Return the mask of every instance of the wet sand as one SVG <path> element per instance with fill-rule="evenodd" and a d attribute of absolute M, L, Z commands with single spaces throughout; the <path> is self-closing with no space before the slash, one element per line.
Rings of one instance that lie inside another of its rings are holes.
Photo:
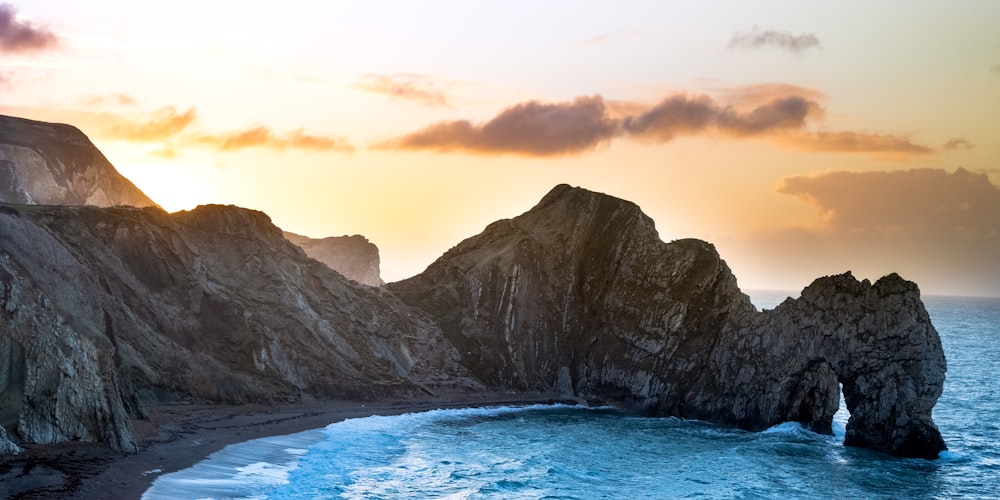
<path fill-rule="evenodd" d="M 275 406 L 255 405 L 232 406 L 214 405 L 166 405 L 147 407 L 149 419 L 133 421 L 142 449 L 137 453 L 129 455 L 117 454 L 104 445 L 91 443 L 67 443 L 55 445 L 26 445 L 21 455 L 0 457 L 0 498 L 31 499 L 139 499 L 157 476 L 189 467 L 229 444 L 260 438 L 294 433 L 319 428 L 344 419 L 377 415 L 392 415 L 443 408 L 532 404 L 542 402 L 567 402 L 552 394 L 520 394 L 481 393 L 379 402 L 323 401 Z"/>

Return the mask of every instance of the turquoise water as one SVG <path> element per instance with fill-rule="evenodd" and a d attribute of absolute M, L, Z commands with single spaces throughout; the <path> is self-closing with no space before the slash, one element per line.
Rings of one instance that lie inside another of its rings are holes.
<path fill-rule="evenodd" d="M 950 449 L 939 460 L 901 459 L 841 445 L 847 415 L 843 410 L 835 417 L 835 436 L 817 435 L 789 422 L 756 434 L 694 421 L 632 417 L 608 408 L 594 409 L 566 406 L 441 410 L 391 417 L 373 417 L 337 422 L 324 429 L 232 445 L 189 469 L 159 477 L 143 498 L 733 498 L 1000 498 L 1000 299 L 926 297 L 925 302 L 942 339 L 949 365 L 948 378 L 934 416 Z M 757 293 L 753 301 L 762 307 L 773 307 L 786 295 Z"/>

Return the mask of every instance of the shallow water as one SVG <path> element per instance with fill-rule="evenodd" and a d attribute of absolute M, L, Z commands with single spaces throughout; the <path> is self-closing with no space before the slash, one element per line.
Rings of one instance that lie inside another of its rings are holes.
<path fill-rule="evenodd" d="M 610 409 L 589 409 L 567 406 L 442 410 L 390 417 L 372 417 L 335 423 L 324 429 L 230 446 L 192 468 L 158 478 L 144 498 L 611 498 L 634 497 L 667 498 L 1000 498 L 1000 425 L 996 416 L 1000 413 L 1000 343 L 1000 299 L 925 297 L 925 302 L 942 339 L 949 365 L 948 378 L 934 415 L 950 450 L 939 460 L 901 459 L 841 445 L 847 414 L 842 410 L 835 419 L 835 436 L 816 435 L 791 422 L 755 434 L 694 421 L 632 417 Z M 755 303 L 768 309 L 780 302 L 786 294 L 756 293 Z"/>

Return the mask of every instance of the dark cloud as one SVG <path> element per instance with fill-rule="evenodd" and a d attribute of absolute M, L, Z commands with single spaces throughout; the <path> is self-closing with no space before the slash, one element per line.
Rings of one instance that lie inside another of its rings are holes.
<path fill-rule="evenodd" d="M 448 97 L 445 92 L 438 88 L 436 79 L 427 75 L 411 74 L 396 74 L 392 75 L 368 74 L 355 84 L 356 87 L 367 92 L 389 96 L 390 98 L 410 101 L 429 106 L 439 106 L 444 107 L 449 105 Z"/>
<path fill-rule="evenodd" d="M 778 182 L 777 191 L 797 198 L 815 207 L 818 217 L 813 225 L 761 234 L 748 244 L 748 252 L 757 254 L 754 266 L 770 260 L 769 267 L 779 273 L 786 268 L 816 269 L 821 266 L 832 273 L 852 269 L 867 277 L 877 277 L 890 272 L 898 272 L 937 293 L 967 293 L 1000 296 L 1000 267 L 996 264 L 1000 249 L 1000 188 L 991 183 L 987 175 L 960 168 L 951 173 L 942 169 L 859 172 L 838 171 L 787 177 Z M 801 280 L 812 279 L 803 274 Z"/>
<path fill-rule="evenodd" d="M 126 118 L 119 118 L 105 127 L 102 134 L 107 137 L 122 140 L 137 142 L 149 142 L 166 140 L 175 136 L 186 129 L 196 118 L 195 108 L 190 108 L 181 114 L 172 106 L 166 106 L 152 113 L 149 119 L 142 121 L 137 121 Z"/>
<path fill-rule="evenodd" d="M 466 120 L 441 122 L 392 140 L 375 145 L 376 149 L 455 151 L 461 150 L 484 154 L 497 154 L 508 153 L 535 156 L 549 156 L 581 153 L 595 148 L 615 136 L 619 129 L 617 121 L 609 117 L 603 99 L 599 96 L 577 98 L 573 101 L 547 104 L 534 101 L 518 104 L 501 111 L 497 116 L 482 124 L 474 124 Z"/>
<path fill-rule="evenodd" d="M 809 33 L 803 33 L 799 35 L 794 35 L 789 32 L 772 30 L 763 30 L 755 26 L 751 31 L 735 33 L 728 44 L 728 48 L 752 48 L 775 47 L 799 53 L 811 48 L 818 48 L 822 45 L 816 35 Z"/>
<path fill-rule="evenodd" d="M 913 142 L 906 138 L 888 134 L 847 131 L 821 131 L 817 132 L 804 133 L 784 138 L 783 140 L 796 148 L 813 152 L 836 152 L 896 155 L 920 155 L 933 153 L 934 149 L 924 145 Z"/>
<path fill-rule="evenodd" d="M 48 29 L 36 26 L 29 22 L 17 19 L 15 6 L 3 2 L 0 6 L 0 52 L 18 53 L 40 51 L 56 47 L 59 43 L 59 38 Z"/>
<path fill-rule="evenodd" d="M 216 148 L 222 151 L 232 151 L 255 147 L 261 147 L 279 150 L 292 149 L 300 149 L 318 151 L 334 151 L 345 152 L 350 151 L 354 149 L 345 139 L 307 134 L 301 129 L 281 135 L 276 134 L 269 128 L 261 126 L 240 131 L 211 135 L 199 135 L 188 138 L 189 143 Z"/>
<path fill-rule="evenodd" d="M 963 138 L 952 138 L 947 141 L 942 147 L 943 150 L 966 150 L 971 149 L 975 146 L 967 140 Z"/>
<path fill-rule="evenodd" d="M 652 106 L 628 102 L 605 102 L 601 96 L 581 97 L 570 102 L 546 103 L 531 101 L 509 107 L 490 120 L 479 124 L 464 120 L 440 122 L 408 134 L 374 145 L 374 149 L 395 150 L 429 150 L 441 152 L 463 151 L 482 154 L 516 154 L 530 156 L 546 156 L 580 154 L 592 150 L 617 137 L 628 137 L 659 143 L 668 142 L 679 136 L 711 134 L 733 137 L 774 137 L 793 147 L 809 151 L 856 152 L 880 155 L 908 155 L 933 153 L 933 149 L 898 136 L 854 131 L 807 131 L 808 124 L 823 119 L 824 110 L 816 101 L 799 95 L 778 96 L 779 85 L 749 90 L 740 97 L 743 103 L 756 102 L 757 106 L 726 106 L 706 95 L 675 94 Z M 764 95 L 772 96 L 770 100 L 762 102 Z"/>

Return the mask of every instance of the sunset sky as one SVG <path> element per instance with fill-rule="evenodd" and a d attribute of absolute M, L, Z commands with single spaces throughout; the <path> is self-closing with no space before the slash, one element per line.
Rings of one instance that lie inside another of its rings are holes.
<path fill-rule="evenodd" d="M 262 210 L 284 229 L 314 237 L 361 233 L 381 248 L 383 277 L 390 282 L 418 273 L 446 250 L 496 220 L 524 213 L 557 183 L 569 183 L 634 201 L 653 218 L 664 241 L 695 236 L 713 242 L 745 288 L 799 290 L 817 276 L 853 270 L 857 277 L 874 279 L 893 270 L 919 283 L 926 294 L 1000 295 L 1000 1 L 736 1 L 270 2 L 187 1 L 145 2 L 0 1 L 0 114 L 75 124 L 86 133 L 118 169 L 167 210 L 187 209 L 203 203 L 226 203 Z"/>

